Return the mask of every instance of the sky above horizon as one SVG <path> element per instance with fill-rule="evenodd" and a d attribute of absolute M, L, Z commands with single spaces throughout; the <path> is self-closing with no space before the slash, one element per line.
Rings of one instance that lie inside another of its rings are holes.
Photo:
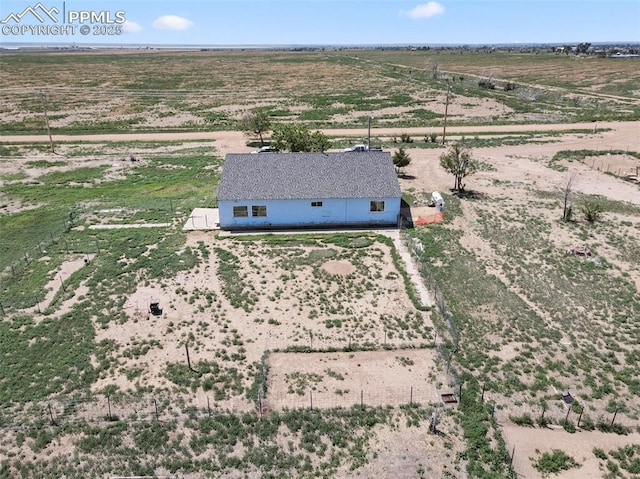
<path fill-rule="evenodd" d="M 113 0 L 103 1 L 79 0 L 27 1 L 3 0 L 0 4 L 0 44 L 19 43 L 95 43 L 156 45 L 314 45 L 449 44 L 500 44 L 537 43 L 576 44 L 580 42 L 640 42 L 640 0 L 448 0 L 426 1 L 382 0 L 238 0 L 232 1 L 210 0 L 156 1 L 146 0 Z M 92 12 L 99 17 L 80 20 L 82 12 L 89 16 Z M 64 25 L 73 25 L 73 29 L 56 29 Z M 41 34 L 32 34 L 39 27 Z"/>

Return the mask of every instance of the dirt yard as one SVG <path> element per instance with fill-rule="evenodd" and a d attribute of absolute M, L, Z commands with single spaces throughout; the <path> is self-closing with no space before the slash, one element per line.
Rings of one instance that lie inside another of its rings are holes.
<path fill-rule="evenodd" d="M 134 381 L 114 372 L 95 383 L 96 391 L 114 382 L 124 390 L 133 389 L 136 385 L 170 387 L 165 364 L 186 362 L 185 343 L 189 343 L 192 363 L 215 360 L 229 368 L 235 367 L 246 373 L 246 365 L 258 362 L 264 351 L 301 348 L 322 349 L 388 345 L 420 347 L 433 344 L 434 335 L 429 313 L 415 310 L 408 299 L 402 277 L 393 266 L 387 245 L 372 240 L 354 249 L 334 246 L 319 239 L 315 246 L 271 245 L 261 240 L 241 241 L 230 238 L 214 238 L 211 233 L 190 232 L 188 246 L 207 249 L 209 259 L 197 269 L 163 281 L 163 285 L 142 286 L 130 296 L 125 305 L 130 321 L 125 325 L 111 324 L 98 330 L 96 341 L 112 340 L 124 351 L 147 345 L 143 358 L 119 359 L 121 366 L 140 370 Z M 426 349 L 419 352 L 428 359 L 419 361 L 421 373 L 435 375 L 432 364 L 433 350 Z M 150 298 L 159 298 L 164 311 L 161 316 L 148 315 Z M 357 366 L 349 361 L 338 368 L 354 378 L 358 376 Z M 228 397 L 234 407 L 252 407 L 245 397 Z M 416 392 L 423 376 L 408 376 L 407 385 L 415 380 Z M 234 271 L 230 273 L 223 267 L 233 264 Z M 306 366 L 295 363 L 303 373 Z"/>
<path fill-rule="evenodd" d="M 349 407 L 355 404 L 378 405 L 398 405 L 411 403 L 436 404 L 441 400 L 440 393 L 450 392 L 450 388 L 441 384 L 447 381 L 435 359 L 435 352 L 431 349 L 418 350 L 324 353 L 271 353 L 267 364 L 272 373 L 269 378 L 268 391 L 268 407 L 276 409 L 313 406 L 318 408 Z"/>
<path fill-rule="evenodd" d="M 94 392 L 114 384 L 123 391 L 159 387 L 189 398 L 200 408 L 219 392 L 214 406 L 237 411 L 255 410 L 255 405 L 245 394 L 266 350 L 272 351 L 268 358 L 269 380 L 266 407 L 276 410 L 312 405 L 317 408 L 366 404 L 438 403 L 440 392 L 454 392 L 456 386 L 448 383 L 431 347 L 435 336 L 430 313 L 418 311 L 412 306 L 386 244 L 374 240 L 369 244 L 339 246 L 319 240 L 314 244 L 271 244 L 264 240 L 245 241 L 194 230 L 187 233 L 187 247 L 200 252 L 199 267 L 160 282 L 141 284 L 129 295 L 124 306 L 129 320 L 122 324 L 96 325 L 95 343 L 107 341 L 115 345 L 108 354 L 114 365 L 93 384 Z M 483 198 L 497 199 L 511 209 L 531 209 L 532 191 L 554 192 L 571 172 L 577 173 L 576 191 L 640 206 L 639 186 L 604 173 L 608 170 L 632 170 L 639 162 L 627 155 L 587 157 L 584 161 L 560 162 L 568 171 L 549 168 L 549 160 L 559 150 L 623 149 L 640 144 L 638 123 L 607 123 L 597 135 L 564 134 L 547 143 L 475 149 L 474 157 L 487 165 L 468 181 L 468 188 L 481 193 Z M 508 446 L 515 448 L 514 466 L 523 477 L 540 477 L 529 459 L 556 447 L 573 456 L 582 466 L 557 476 L 564 479 L 601 476 L 603 464 L 591 453 L 594 446 L 609 450 L 620 445 L 638 443 L 637 433 L 622 437 L 612 434 L 579 432 L 571 435 L 563 431 L 515 427 L 508 422 L 508 408 L 501 417 Z M 390 477 L 393 464 L 409 458 L 419 462 L 426 452 L 433 453 L 431 477 L 437 477 L 461 443 L 455 443 L 452 451 L 424 436 L 404 445 L 402 428 L 393 429 L 380 427 L 374 450 L 379 454 L 356 477 Z M 427 198 L 431 191 L 449 192 L 453 179 L 439 167 L 438 160 L 444 149 L 407 148 L 412 160 L 400 182 L 402 189 Z M 503 270 L 501 252 L 490 247 L 477 223 L 488 207 L 485 203 L 464 202 L 454 227 L 462 231 L 461 245 L 481 257 L 488 272 L 510 283 Z M 234 132 L 89 136 L 86 141 L 200 139 L 199 146 L 215 145 L 219 154 L 250 151 L 244 135 Z M 556 226 L 557 208 L 536 208 L 536 212 L 553 226 L 547 237 L 561 251 L 580 241 L 580 235 Z M 606 247 L 606 233 L 594 232 L 594 240 L 603 243 L 601 253 L 640 287 L 640 270 L 633 263 Z M 136 167 L 113 157 L 97 159 L 94 155 L 66 161 L 59 169 L 106 165 L 113 170 Z M 519 127 L 450 128 L 451 135 L 459 136 L 468 131 L 504 131 L 582 128 L 586 125 L 530 125 Z M 174 369 L 186 366 L 186 346 L 194 369 L 207 370 L 195 385 L 195 393 L 177 381 Z M 518 356 L 525 343 L 497 337 L 496 342 L 506 340 L 493 354 L 505 362 Z M 38 167 L 20 161 L 0 163 L 4 175 L 22 171 L 30 180 L 39 177 Z M 636 235 L 637 222 L 623 214 L 605 214 L 623 234 Z M 162 316 L 149 315 L 148 306 L 151 298 L 161 299 Z M 380 351 L 342 352 L 351 345 L 361 348 L 371 344 Z M 69 274 L 83 263 L 80 257 L 62 267 Z M 341 130 L 327 133 L 356 137 L 365 131 Z M 487 394 L 487 398 L 503 405 L 512 401 L 494 394 Z M 399 134 L 398 130 L 377 130 L 376 136 Z M 43 153 L 31 158 L 55 161 L 56 157 Z M 589 390 L 576 378 L 575 389 L 584 392 Z M 71 303 L 67 300 L 55 317 L 69 309 Z M 516 218 L 508 217 L 503 225 L 518 224 Z M 57 287 L 56 278 L 51 277 L 51 295 Z M 384 345 L 409 349 L 385 351 Z M 571 338 L 563 337 L 558 344 L 571 344 Z M 303 353 L 306 348 L 328 352 Z M 129 152 L 120 151 L 115 154 L 126 158 Z M 87 293 L 82 284 L 77 296 Z"/>
<path fill-rule="evenodd" d="M 509 451 L 513 454 L 513 464 L 520 478 L 536 478 L 541 477 L 541 473 L 533 467 L 533 463 L 544 453 L 557 449 L 561 450 L 573 457 L 580 466 L 551 476 L 560 479 L 579 479 L 603 477 L 606 473 L 605 463 L 594 455 L 592 451 L 596 448 L 601 449 L 607 453 L 624 446 L 635 444 L 640 444 L 640 434 L 636 433 L 624 436 L 596 431 L 583 431 L 571 434 L 560 428 L 553 429 L 549 428 L 541 429 L 522 427 L 507 424 L 502 428 Z"/>

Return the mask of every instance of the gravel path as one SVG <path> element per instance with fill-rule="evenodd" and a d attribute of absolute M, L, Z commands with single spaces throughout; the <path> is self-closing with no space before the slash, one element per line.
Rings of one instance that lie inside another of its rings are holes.
<path fill-rule="evenodd" d="M 402 241 L 399 230 L 385 230 L 379 232 L 393 239 L 395 247 L 404 263 L 407 273 L 419 297 L 421 303 L 425 306 L 433 306 L 435 303 L 430 293 L 427 289 L 421 275 L 413 258 L 405 243 Z"/>

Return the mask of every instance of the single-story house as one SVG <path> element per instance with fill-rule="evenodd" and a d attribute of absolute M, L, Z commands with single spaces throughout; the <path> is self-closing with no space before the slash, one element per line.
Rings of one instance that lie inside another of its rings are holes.
<path fill-rule="evenodd" d="M 260 229 L 296 227 L 394 225 L 398 224 L 401 204 L 401 193 L 396 174 L 389 152 L 377 151 L 360 152 L 228 154 L 223 165 L 222 176 L 217 195 L 221 229 Z"/>

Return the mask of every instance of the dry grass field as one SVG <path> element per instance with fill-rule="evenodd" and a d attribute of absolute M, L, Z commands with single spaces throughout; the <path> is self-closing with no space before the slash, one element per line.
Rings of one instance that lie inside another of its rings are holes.
<path fill-rule="evenodd" d="M 640 187 L 624 177 L 640 167 L 639 88 L 632 61 L 540 54 L 372 51 L 318 52 L 100 52 L 0 54 L 0 315 L 0 429 L 0 477 L 108 477 L 120 475 L 183 477 L 540 477 L 538 466 L 556 448 L 580 464 L 553 477 L 633 477 L 638 474 L 640 398 Z M 255 105 L 267 107 L 275 121 L 302 121 L 325 129 L 337 149 L 356 141 L 365 116 L 374 115 L 374 140 L 393 151 L 402 132 L 415 139 L 404 145 L 413 160 L 399 179 L 405 200 L 424 213 L 431 191 L 442 191 L 447 202 L 446 222 L 404 231 L 429 288 L 437 288 L 438 306 L 426 309 L 418 302 L 392 239 L 379 232 L 229 236 L 181 229 L 194 207 L 213 207 L 224 154 L 250 151 L 246 136 L 233 130 L 237 118 Z M 452 178 L 438 164 L 445 147 L 425 140 L 432 128 L 440 136 L 445 82 L 431 79 L 430 63 L 437 54 L 441 73 L 452 78 L 450 141 L 466 136 L 481 169 L 467 180 L 467 196 L 451 195 Z M 48 152 L 39 89 L 45 89 L 57 154 Z M 559 192 L 571 175 L 576 179 L 571 197 L 573 220 L 564 223 Z M 588 222 L 582 210 L 590 201 L 602 208 L 598 221 Z M 147 307 L 151 299 L 160 299 L 163 314 L 151 316 Z M 494 78 L 496 90 L 478 88 L 478 78 Z M 576 245 L 590 248 L 588 258 L 566 253 Z M 444 405 L 442 393 L 456 393 L 460 403 Z M 437 435 L 428 430 L 433 412 L 440 418 Z M 93 225 L 140 226 L 148 227 L 93 229 Z M 505 80 L 516 83 L 515 91 L 500 89 Z M 574 400 L 569 406 L 562 397 L 568 391 Z M 134 130 L 147 136 L 118 134 Z"/>
<path fill-rule="evenodd" d="M 423 52 L 363 50 L 359 51 L 274 52 L 101 52 L 70 52 L 45 54 L 3 53 L 0 57 L 0 80 L 4 88 L 0 94 L 1 132 L 43 132 L 41 91 L 45 93 L 52 126 L 59 132 L 85 133 L 172 130 L 232 130 L 235 121 L 251 108 L 265 107 L 277 121 L 297 120 L 324 127 L 362 126 L 367 116 L 373 116 L 376 125 L 405 126 L 438 126 L 442 124 L 445 106 L 446 79 L 451 79 L 450 124 L 593 121 L 637 119 L 640 112 L 636 61 L 606 58 L 577 58 L 554 54 L 484 53 L 447 51 Z M 491 78 L 494 90 L 479 87 L 479 80 Z M 432 64 L 438 62 L 439 78 L 432 79 Z M 508 82 L 514 90 L 504 91 Z M 42 77 L 43 70 L 47 72 L 46 82 Z"/>

